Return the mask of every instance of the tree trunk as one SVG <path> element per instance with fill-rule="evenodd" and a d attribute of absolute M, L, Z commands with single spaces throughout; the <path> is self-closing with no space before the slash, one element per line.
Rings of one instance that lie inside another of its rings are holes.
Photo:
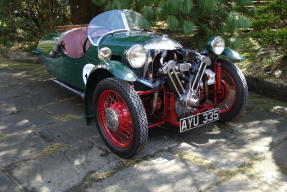
<path fill-rule="evenodd" d="M 104 7 L 102 6 L 97 6 L 94 4 L 93 4 L 92 0 L 69 0 L 69 4 L 71 8 L 71 22 L 74 24 L 86 24 L 95 16 L 100 13 L 104 11 Z"/>

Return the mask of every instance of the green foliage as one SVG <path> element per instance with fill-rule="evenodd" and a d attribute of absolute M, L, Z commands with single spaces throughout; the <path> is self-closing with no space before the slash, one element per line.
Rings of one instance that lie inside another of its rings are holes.
<path fill-rule="evenodd" d="M 279 51 L 287 53 L 287 0 L 275 0 L 262 7 L 257 8 L 255 13 L 256 13 L 252 23 L 254 30 L 252 33 L 252 37 L 256 39 L 262 46 L 266 46 L 271 47 Z"/>
<path fill-rule="evenodd" d="M 15 42 L 25 42 L 38 40 L 41 34 L 45 31 L 50 30 L 52 26 L 58 25 L 69 22 L 69 16 L 68 1 L 64 0 L 10 0 L 8 1 L 0 1 L 0 44 L 7 46 L 11 46 Z"/>
<path fill-rule="evenodd" d="M 227 19 L 226 23 L 224 27 L 224 31 L 228 33 L 232 33 L 238 29 L 244 28 L 248 28 L 250 25 L 249 19 L 247 18 L 243 15 L 237 12 L 232 12 L 227 16 Z"/>
<path fill-rule="evenodd" d="M 231 46 L 239 45 L 232 40 L 228 40 L 238 33 L 239 29 L 250 27 L 250 22 L 245 13 L 249 13 L 245 6 L 252 4 L 252 0 L 231 0 L 233 1 L 225 0 L 108 0 L 103 5 L 107 5 L 105 9 L 122 9 L 122 8 L 134 10 L 143 14 L 150 22 L 155 23 L 158 21 L 165 21 L 167 28 L 170 32 L 189 34 L 195 35 L 198 40 L 205 40 L 213 35 L 221 35 L 229 42 Z"/>
<path fill-rule="evenodd" d="M 271 46 L 276 48 L 282 46 L 285 50 L 283 51 L 286 51 L 287 45 L 287 28 L 283 28 L 281 29 L 271 30 L 265 29 L 258 31 L 253 32 L 253 37 L 257 39 L 259 43 L 260 43 L 264 46 Z"/>
<path fill-rule="evenodd" d="M 187 34 L 191 34 L 194 30 L 195 26 L 194 25 L 191 21 L 185 21 L 183 24 L 183 28 L 182 28 L 184 33 Z"/>
<path fill-rule="evenodd" d="M 198 2 L 198 6 L 200 10 L 202 15 L 206 16 L 207 15 L 213 14 L 218 8 L 219 1 L 213 0 L 199 0 Z"/>
<path fill-rule="evenodd" d="M 104 0 L 92 0 L 92 2 L 96 5 L 100 6 L 104 4 L 106 1 Z"/>
<path fill-rule="evenodd" d="M 179 31 L 180 24 L 179 20 L 174 16 L 172 15 L 168 17 L 167 20 L 168 28 L 172 31 Z"/>
<path fill-rule="evenodd" d="M 112 9 L 124 9 L 128 7 L 129 7 L 129 2 L 125 0 L 118 0 L 116 1 L 112 1 L 111 6 L 110 4 L 111 8 Z M 135 4 L 130 4 L 133 5 Z"/>
<path fill-rule="evenodd" d="M 243 43 L 242 39 L 238 37 L 230 37 L 229 39 L 228 37 L 227 44 L 231 47 L 240 47 Z"/>
<path fill-rule="evenodd" d="M 145 6 L 143 10 L 143 16 L 146 18 L 150 21 L 156 20 L 155 19 L 156 17 L 155 12 L 152 7 L 149 7 Z"/>
<path fill-rule="evenodd" d="M 235 3 L 240 6 L 246 6 L 251 5 L 251 1 L 249 0 L 235 0 Z"/>
<path fill-rule="evenodd" d="M 178 8 L 178 12 L 184 15 L 188 16 L 191 12 L 193 7 L 193 3 L 192 0 L 182 0 L 179 4 Z"/>

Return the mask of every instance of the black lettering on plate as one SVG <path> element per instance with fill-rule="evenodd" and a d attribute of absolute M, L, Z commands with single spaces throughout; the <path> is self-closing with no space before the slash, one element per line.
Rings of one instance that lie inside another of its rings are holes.
<path fill-rule="evenodd" d="M 214 109 L 195 115 L 181 119 L 180 120 L 180 132 L 184 132 L 192 129 L 198 127 L 208 124 L 217 120 L 219 120 L 219 109 L 215 108 L 217 109 Z"/>

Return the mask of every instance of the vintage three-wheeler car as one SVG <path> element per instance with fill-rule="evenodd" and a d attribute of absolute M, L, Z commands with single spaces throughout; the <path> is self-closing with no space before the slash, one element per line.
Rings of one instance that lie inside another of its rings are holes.
<path fill-rule="evenodd" d="M 207 41 L 206 50 L 196 51 L 183 48 L 181 44 L 165 35 L 159 35 L 147 30 L 148 22 L 138 13 L 128 10 L 111 10 L 98 15 L 87 25 L 45 35 L 40 41 L 37 49 L 33 51 L 40 59 L 50 74 L 55 77 L 53 81 L 83 97 L 85 101 L 85 115 L 88 125 L 94 122 L 101 136 L 111 151 L 124 158 L 130 158 L 142 150 L 147 141 L 149 128 L 169 124 L 178 128 L 181 133 L 217 121 L 230 121 L 239 115 L 246 105 L 248 92 L 246 81 L 244 75 L 236 65 L 224 58 L 235 60 L 242 60 L 241 56 L 233 50 L 225 47 L 225 40 L 219 36 L 214 37 Z"/>

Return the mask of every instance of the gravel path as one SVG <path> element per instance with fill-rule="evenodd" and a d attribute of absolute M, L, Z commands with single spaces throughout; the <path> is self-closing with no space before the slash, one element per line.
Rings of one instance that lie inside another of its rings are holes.
<path fill-rule="evenodd" d="M 95 127 L 86 126 L 83 116 L 84 112 L 83 101 L 49 81 L 49 76 L 40 64 L 26 64 L 0 59 L 0 192 L 58 192 L 131 191 L 149 192 L 170 191 L 237 191 L 269 191 L 283 192 L 287 191 L 287 103 L 274 100 L 252 93 L 250 94 L 247 112 L 238 119 L 229 123 L 217 123 L 183 134 L 179 134 L 177 129 L 157 128 L 150 130 L 150 137 L 144 151 L 137 157 L 131 160 L 121 159 L 109 152 L 99 137 Z"/>

